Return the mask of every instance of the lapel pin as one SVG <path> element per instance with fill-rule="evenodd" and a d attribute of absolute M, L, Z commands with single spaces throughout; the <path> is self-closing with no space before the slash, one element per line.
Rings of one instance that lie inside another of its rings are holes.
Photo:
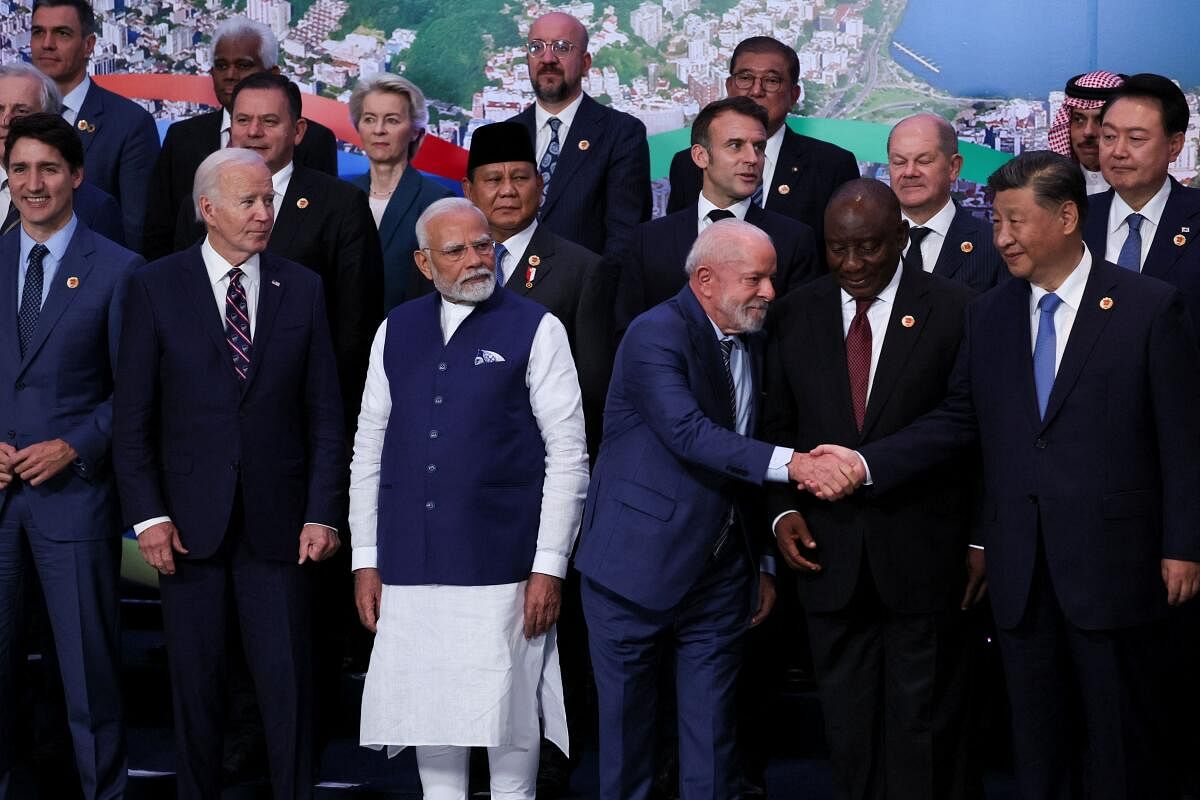
<path fill-rule="evenodd" d="M 529 266 L 526 271 L 526 283 L 525 285 L 527 289 L 531 289 L 536 276 L 537 268 L 534 266 Z M 530 262 L 532 265 L 533 260 L 536 256 L 530 258 Z"/>
<path fill-rule="evenodd" d="M 781 195 L 788 195 L 790 192 L 790 186 L 786 184 L 783 184 L 778 187 L 778 193 Z"/>
<path fill-rule="evenodd" d="M 540 266 L 541 261 L 538 255 L 535 254 L 528 257 L 527 262 L 531 267 L 535 267 Z"/>
<path fill-rule="evenodd" d="M 276 287 L 278 287 L 282 284 L 277 280 L 271 280 L 271 284 Z"/>
<path fill-rule="evenodd" d="M 960 249 L 964 254 L 968 254 L 972 252 L 974 248 L 973 243 L 969 241 L 965 241 L 960 244 Z"/>
<path fill-rule="evenodd" d="M 66 286 L 70 289 L 74 289 L 78 287 L 80 282 L 78 277 L 74 276 L 69 276 L 66 281 Z"/>
<path fill-rule="evenodd" d="M 1182 233 L 1176 235 L 1173 240 L 1174 245 L 1180 247 L 1185 245 L 1187 241 L 1186 237 Z"/>
<path fill-rule="evenodd" d="M 82 132 L 86 132 L 88 129 L 88 123 L 86 119 L 81 119 L 77 120 L 76 127 Z"/>
<path fill-rule="evenodd" d="M 797 173 L 798 171 L 798 166 L 793 166 L 792 165 L 791 170 L 793 173 Z"/>
<path fill-rule="evenodd" d="M 302 210 L 308 207 L 309 203 L 308 198 L 302 197 L 297 200 L 296 204 L 297 208 Z"/>
<path fill-rule="evenodd" d="M 1185 227 L 1181 227 L 1181 232 L 1186 233 L 1190 233 L 1190 227 L 1183 226 Z"/>
<path fill-rule="evenodd" d="M 590 146 L 590 143 L 587 139 L 583 139 L 578 142 L 578 148 L 580 151 L 584 151 L 588 150 Z"/>
<path fill-rule="evenodd" d="M 1099 307 L 1103 310 L 1108 311 L 1113 307 L 1114 303 L 1113 298 L 1106 296 L 1099 301 Z"/>
<path fill-rule="evenodd" d="M 906 328 L 912 328 L 916 323 L 915 318 L 911 315 L 906 315 L 902 317 L 901 322 L 902 326 Z"/>

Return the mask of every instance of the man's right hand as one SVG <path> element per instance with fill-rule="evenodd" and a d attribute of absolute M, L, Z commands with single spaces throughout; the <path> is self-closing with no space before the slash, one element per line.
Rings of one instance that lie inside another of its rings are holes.
<path fill-rule="evenodd" d="M 849 495 L 865 481 L 865 471 L 853 450 L 827 445 L 823 445 L 810 453 L 795 453 L 788 466 L 789 479 L 795 482 L 799 488 L 806 489 L 821 499 L 836 500 Z"/>
<path fill-rule="evenodd" d="M 382 584 L 380 574 L 377 568 L 362 568 L 354 571 L 354 589 L 356 606 L 361 624 L 371 632 L 375 634 L 380 611 Z"/>
<path fill-rule="evenodd" d="M 812 551 L 818 547 L 801 513 L 791 512 L 779 518 L 774 530 L 780 552 L 787 564 L 793 569 L 818 572 L 822 569 L 820 564 L 805 557 L 805 551 L 809 551 L 808 556 L 815 557 Z"/>
<path fill-rule="evenodd" d="M 14 474 L 12 463 L 12 458 L 17 452 L 15 448 L 7 443 L 0 443 L 0 489 L 4 489 L 11 483 Z"/>
<path fill-rule="evenodd" d="M 139 534 L 137 538 L 139 549 L 146 563 L 165 576 L 175 574 L 174 552 L 187 555 L 188 550 L 183 547 L 178 531 L 172 522 L 166 521 L 154 525 Z"/>

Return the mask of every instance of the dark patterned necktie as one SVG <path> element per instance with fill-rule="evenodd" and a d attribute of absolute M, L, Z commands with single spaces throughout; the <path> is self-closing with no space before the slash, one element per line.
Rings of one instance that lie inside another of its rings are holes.
<path fill-rule="evenodd" d="M 231 352 L 233 366 L 241 381 L 245 381 L 249 369 L 252 345 L 247 296 L 241 281 L 244 272 L 239 268 L 235 267 L 228 272 L 229 284 L 226 295 L 225 312 L 225 333 Z"/>
<path fill-rule="evenodd" d="M 730 219 L 735 217 L 734 213 L 726 209 L 712 209 L 706 215 L 712 224 L 713 223 L 726 219 Z M 724 347 L 724 340 L 722 344 Z"/>
<path fill-rule="evenodd" d="M 857 428 L 860 434 L 863 429 L 867 399 L 872 351 L 872 333 L 867 313 L 876 298 L 856 298 L 856 311 L 848 330 L 846 338 L 846 353 L 852 404 Z"/>
<path fill-rule="evenodd" d="M 731 368 L 731 356 L 735 341 L 732 337 L 719 340 L 729 396 L 729 406 L 732 414 L 733 426 L 736 432 L 738 419 L 737 398 L 737 391 Z M 736 507 L 731 507 L 729 512 L 716 540 L 712 551 L 714 558 L 720 554 L 729 538 L 734 523 Z"/>
<path fill-rule="evenodd" d="M 910 269 L 920 270 L 924 270 L 923 257 L 921 247 L 921 243 L 930 233 L 932 229 L 924 227 L 910 227 L 909 232 L 910 245 L 907 252 L 902 259 L 905 266 Z"/>
<path fill-rule="evenodd" d="M 43 261 L 49 250 L 44 244 L 38 243 L 30 251 L 18 315 L 18 330 L 20 353 L 23 359 L 28 346 L 36 331 L 41 308 L 44 282 Z"/>
<path fill-rule="evenodd" d="M 548 195 L 551 179 L 557 165 L 561 148 L 559 137 L 559 130 L 563 122 L 556 117 L 551 117 L 548 121 L 551 131 L 551 139 L 548 147 L 539 164 L 538 169 L 543 181 L 542 195 L 539 204 L 539 209 L 545 202 Z"/>

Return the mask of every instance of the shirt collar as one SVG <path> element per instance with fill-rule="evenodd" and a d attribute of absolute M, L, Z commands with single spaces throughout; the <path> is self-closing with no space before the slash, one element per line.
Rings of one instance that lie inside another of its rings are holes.
<path fill-rule="evenodd" d="M 78 226 L 78 219 L 73 212 L 68 222 L 45 241 L 41 243 L 45 246 L 56 263 L 61 262 L 65 255 L 70 242 Z M 27 259 L 28 253 L 36 243 L 28 234 L 22 226 L 18 226 L 20 233 L 22 258 Z"/>
<path fill-rule="evenodd" d="M 1074 269 L 1054 292 L 1066 306 L 1077 312 L 1081 305 L 1083 293 L 1092 267 L 1092 257 L 1088 248 L 1084 246 L 1081 260 Z M 1049 292 L 1045 289 L 1031 283 L 1031 309 L 1036 311 L 1041 298 Z"/>
<path fill-rule="evenodd" d="M 581 92 L 571 103 L 559 112 L 553 114 L 545 110 L 540 103 L 535 103 L 535 114 L 536 130 L 539 131 L 548 124 L 548 120 L 552 117 L 556 117 L 562 122 L 563 126 L 570 127 L 581 103 L 584 96 L 584 92 Z"/>
<path fill-rule="evenodd" d="M 1138 213 L 1148 220 L 1156 227 L 1158 226 L 1171 190 L 1171 185 L 1169 177 L 1164 180 L 1162 187 L 1144 206 Z M 1109 234 L 1114 233 L 1125 223 L 1128 215 L 1135 212 L 1121 197 L 1115 190 L 1109 216 Z"/>
<path fill-rule="evenodd" d="M 952 199 L 948 199 L 944 206 L 933 216 L 924 223 L 919 224 L 910 219 L 908 215 L 902 212 L 902 218 L 912 227 L 923 227 L 929 229 L 944 238 L 948 235 L 949 228 L 957 211 Z"/>
<path fill-rule="evenodd" d="M 62 102 L 64 107 L 68 108 L 77 115 L 80 111 L 84 100 L 89 89 L 92 83 L 89 76 L 85 74 L 84 79 L 74 88 L 64 96 Z"/>
<path fill-rule="evenodd" d="M 875 299 L 888 304 L 893 304 L 896 295 L 903 270 L 902 265 L 898 264 L 890 281 L 877 295 Z M 854 302 L 857 299 L 853 297 L 843 289 L 840 289 L 842 304 Z"/>
<path fill-rule="evenodd" d="M 231 264 L 213 248 L 207 236 L 201 247 L 201 253 L 210 283 L 214 286 L 227 276 L 228 272 L 236 266 L 242 270 L 247 281 L 258 282 L 260 275 L 260 253 L 253 254 L 246 261 L 239 265 Z"/>
<path fill-rule="evenodd" d="M 289 161 L 286 165 L 277 172 L 272 175 L 272 181 L 273 189 L 276 195 L 276 216 L 294 171 L 294 161 Z"/>
<path fill-rule="evenodd" d="M 231 115 L 228 109 L 222 108 L 222 114 L 220 128 L 221 132 L 228 132 L 231 128 L 232 122 Z"/>
<path fill-rule="evenodd" d="M 742 348 L 742 341 L 740 335 L 730 334 L 723 332 L 711 317 L 706 317 L 708 318 L 718 342 L 729 340 L 734 341 L 734 349 Z"/>
<path fill-rule="evenodd" d="M 765 147 L 765 156 L 768 162 L 772 164 L 777 164 L 787 126 L 786 121 L 775 133 L 768 138 Z"/>
<path fill-rule="evenodd" d="M 8 181 L 6 172 L 1 164 L 0 167 L 0 187 L 7 191 L 7 183 Z"/>
<path fill-rule="evenodd" d="M 519 232 L 512 235 L 502 242 L 497 243 L 502 244 L 513 259 L 519 259 L 523 258 L 538 224 L 536 217 L 526 228 Z"/>
<path fill-rule="evenodd" d="M 744 221 L 747 212 L 752 201 L 752 197 L 748 197 L 724 209 L 722 209 L 707 199 L 701 191 L 698 200 L 698 223 L 704 223 L 709 212 L 713 210 L 727 210 L 733 213 L 736 219 Z"/>

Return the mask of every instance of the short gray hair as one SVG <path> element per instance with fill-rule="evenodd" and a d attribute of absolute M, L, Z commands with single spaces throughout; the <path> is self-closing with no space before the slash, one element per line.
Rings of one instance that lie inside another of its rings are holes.
<path fill-rule="evenodd" d="M 736 219 L 724 219 L 712 224 L 699 234 L 687 256 L 685 263 L 685 272 L 690 277 L 701 264 L 713 266 L 737 262 L 745 253 L 745 242 L 747 238 L 760 240 L 773 247 L 773 243 L 769 235 L 756 226 Z"/>
<path fill-rule="evenodd" d="M 192 196 L 197 221 L 203 221 L 203 216 L 200 210 L 200 200 L 201 196 L 212 198 L 218 195 L 218 188 L 221 175 L 229 165 L 260 165 L 265 167 L 266 163 L 258 153 L 250 149 L 232 147 L 217 150 L 204 159 L 195 174 Z"/>
<path fill-rule="evenodd" d="M 419 248 L 424 249 L 429 248 L 429 226 L 437 217 L 450 213 L 468 211 L 474 212 L 487 227 L 487 217 L 470 201 L 461 197 L 450 197 L 438 200 L 428 206 L 417 219 L 415 226 L 415 232 Z"/>
<path fill-rule="evenodd" d="M 259 39 L 259 56 L 263 69 L 269 70 L 278 64 L 279 47 L 278 42 L 272 30 L 265 24 L 251 20 L 244 16 L 239 15 L 230 18 L 219 24 L 212 35 L 212 52 L 215 59 L 215 51 L 220 41 L 225 38 L 234 38 L 253 37 Z"/>
<path fill-rule="evenodd" d="M 57 115 L 62 113 L 62 95 L 55 82 L 30 64 L 20 61 L 15 61 L 0 65 L 0 78 L 19 77 L 27 78 L 36 81 L 41 88 L 40 97 L 41 107 L 40 112 Z"/>

